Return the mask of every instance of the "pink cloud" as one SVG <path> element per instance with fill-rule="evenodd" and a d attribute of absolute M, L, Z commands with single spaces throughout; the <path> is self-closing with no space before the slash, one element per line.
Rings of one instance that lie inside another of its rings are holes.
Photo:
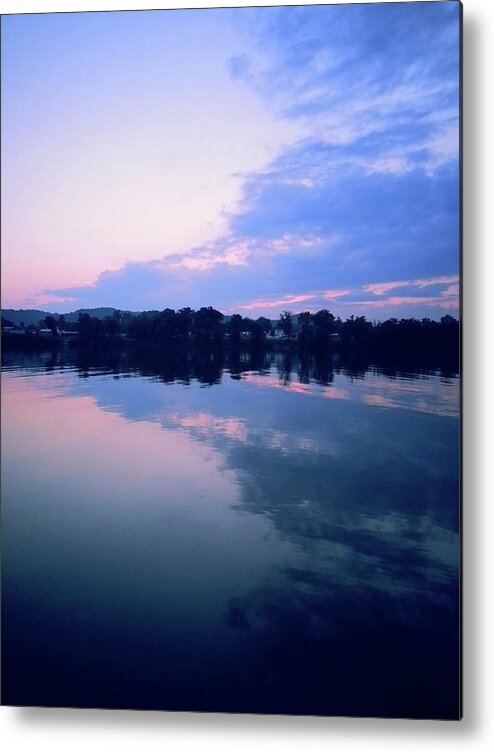
<path fill-rule="evenodd" d="M 376 295 L 382 295 L 397 287 L 408 286 L 411 282 L 401 281 L 391 282 L 377 283 L 364 286 L 363 291 L 370 292 Z"/>
<path fill-rule="evenodd" d="M 249 245 L 247 241 L 227 246 L 225 250 L 219 252 L 207 249 L 199 253 L 189 253 L 182 256 L 177 261 L 170 264 L 171 268 L 177 269 L 183 268 L 195 271 L 209 271 L 219 264 L 226 264 L 230 266 L 247 266 L 247 258 L 250 251 Z"/>
<path fill-rule="evenodd" d="M 282 236 L 277 238 L 272 238 L 265 243 L 265 249 L 275 253 L 280 253 L 289 251 L 295 249 L 307 249 L 320 246 L 322 242 L 322 238 L 315 236 L 309 236 L 305 237 L 286 233 Z"/>
<path fill-rule="evenodd" d="M 62 304 L 76 302 L 78 298 L 72 297 L 61 296 L 46 294 L 37 294 L 26 300 L 31 305 L 39 306 L 57 304 L 57 303 Z"/>
<path fill-rule="evenodd" d="M 372 293 L 376 295 L 382 295 L 394 289 L 402 287 L 417 287 L 421 289 L 429 286 L 446 284 L 449 285 L 458 284 L 458 279 L 457 275 L 451 275 L 447 276 L 440 276 L 428 278 L 411 280 L 406 280 L 386 282 L 370 284 L 363 287 L 364 291 Z"/>
<path fill-rule="evenodd" d="M 440 293 L 441 297 L 448 298 L 454 297 L 458 297 L 459 295 L 459 283 L 457 282 L 453 284 L 448 286 L 446 290 L 445 290 Z"/>
<path fill-rule="evenodd" d="M 351 291 L 347 289 L 331 289 L 323 291 L 323 297 L 327 299 L 333 299 L 344 296 L 349 295 Z"/>
<path fill-rule="evenodd" d="M 458 304 L 457 299 L 446 299 L 439 297 L 432 296 L 428 297 L 424 296 L 392 296 L 376 300 L 361 300 L 348 302 L 344 302 L 343 305 L 364 306 L 370 308 L 382 308 L 407 304 L 416 304 L 436 306 L 448 310 L 457 308 Z"/>
<path fill-rule="evenodd" d="M 415 280 L 412 284 L 418 286 L 419 288 L 423 288 L 428 286 L 445 284 L 449 285 L 454 283 L 458 284 L 458 275 L 450 275 L 448 276 L 441 276 L 424 279 Z"/>
<path fill-rule="evenodd" d="M 249 262 L 255 261 L 256 256 L 260 253 L 264 255 L 275 255 L 294 251 L 307 250 L 318 247 L 323 243 L 322 239 L 317 236 L 302 236 L 286 233 L 281 236 L 268 239 L 259 248 L 257 241 L 249 240 L 238 240 L 232 239 L 221 248 L 210 246 L 194 249 L 188 253 L 184 253 L 178 260 L 171 262 L 170 267 L 174 269 L 187 269 L 193 271 L 209 271 L 219 264 L 226 264 L 230 266 L 247 266 Z M 338 241 L 338 237 L 328 239 L 333 243 Z"/>
<path fill-rule="evenodd" d="M 275 300 L 264 300 L 260 299 L 241 305 L 236 306 L 236 308 L 244 310 L 254 310 L 260 308 L 276 308 L 303 302 L 310 300 L 314 298 L 314 294 L 307 294 L 303 295 L 294 295 Z"/>
<path fill-rule="evenodd" d="M 316 301 L 319 299 L 326 299 L 331 300 L 348 295 L 351 291 L 348 289 L 340 289 L 336 288 L 322 291 L 318 291 L 304 294 L 299 294 L 287 295 L 281 298 L 274 300 L 267 300 L 257 299 L 235 307 L 244 310 L 254 310 L 260 308 L 281 308 L 288 305 L 293 305 L 310 301 Z M 316 307 L 320 304 L 316 303 L 310 307 Z"/>

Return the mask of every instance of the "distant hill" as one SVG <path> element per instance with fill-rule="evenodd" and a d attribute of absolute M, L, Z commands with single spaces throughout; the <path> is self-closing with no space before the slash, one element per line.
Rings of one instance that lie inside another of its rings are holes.
<path fill-rule="evenodd" d="M 46 316 L 50 315 L 58 317 L 62 314 L 35 309 L 2 309 L 2 315 L 11 322 L 19 326 L 22 324 L 26 327 L 32 324 L 37 325 L 44 320 Z M 109 316 L 112 316 L 116 310 L 121 310 L 113 307 L 100 307 L 96 308 L 81 308 L 74 311 L 63 314 L 66 323 L 73 323 L 77 321 L 80 314 L 87 313 L 94 318 L 104 319 Z M 298 315 L 293 314 L 293 322 L 296 327 L 298 321 Z M 227 323 L 231 317 L 230 315 L 224 315 L 224 322 Z M 272 325 L 276 325 L 279 319 L 271 319 Z M 127 313 L 140 313 L 135 312 L 125 311 Z"/>
<path fill-rule="evenodd" d="M 95 318 L 103 319 L 109 316 L 112 316 L 116 309 L 112 307 L 100 307 L 98 308 L 85 308 L 77 309 L 76 311 L 64 314 L 65 321 L 70 322 L 77 321 L 79 314 L 82 314 L 86 313 Z"/>
<path fill-rule="evenodd" d="M 2 315 L 11 322 L 19 326 L 22 322 L 26 326 L 33 324 L 37 325 L 41 321 L 48 315 L 53 315 L 58 317 L 60 314 L 51 312 L 33 309 L 22 309 L 18 310 L 10 309 L 2 309 Z M 108 316 L 111 316 L 116 309 L 109 307 L 101 307 L 99 308 L 82 308 L 75 311 L 63 314 L 66 322 L 69 323 L 77 321 L 79 314 L 87 313 L 92 317 L 103 319 Z"/>
<path fill-rule="evenodd" d="M 23 323 L 26 327 L 32 324 L 37 324 L 41 319 L 50 314 L 41 310 L 27 309 L 16 310 L 12 309 L 2 309 L 2 316 L 9 320 L 11 322 L 19 326 Z"/>

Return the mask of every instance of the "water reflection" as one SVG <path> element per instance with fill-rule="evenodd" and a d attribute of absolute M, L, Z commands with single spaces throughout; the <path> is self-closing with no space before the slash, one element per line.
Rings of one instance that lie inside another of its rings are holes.
<path fill-rule="evenodd" d="M 442 415 L 457 416 L 459 411 L 459 388 L 458 373 L 436 369 L 411 371 L 398 365 L 394 367 L 363 366 L 343 361 L 338 357 L 306 356 L 289 352 L 277 352 L 261 350 L 238 351 L 174 349 L 171 353 L 133 347 L 127 350 L 93 351 L 63 349 L 45 353 L 3 353 L 2 370 L 8 372 L 11 367 L 17 372 L 22 370 L 52 372 L 75 369 L 81 378 L 88 378 L 92 375 L 112 374 L 116 378 L 139 375 L 169 384 L 190 385 L 193 381 L 205 386 L 219 385 L 226 373 L 234 380 L 243 379 L 264 388 L 273 387 L 296 393 L 333 399 L 350 399 L 381 407 L 402 408 Z"/>
<path fill-rule="evenodd" d="M 303 362 L 289 353 L 230 354 L 185 352 L 159 359 L 130 352 L 107 358 L 63 353 L 4 362 L 5 468 L 4 486 L 7 557 L 7 621 L 12 633 L 23 634 L 31 645 L 6 661 L 13 693 L 43 694 L 47 703 L 267 712 L 442 717 L 458 716 L 458 381 L 450 374 L 351 369 L 338 362 Z M 65 604 L 77 650 L 60 635 L 61 605 Z M 61 681 L 60 672 L 80 670 L 85 659 L 91 665 L 87 680 Z M 50 657 L 58 667 L 54 681 L 46 680 Z M 29 614 L 34 600 L 39 611 L 35 623 Z M 88 657 L 95 640 L 97 659 Z M 43 650 L 33 647 L 33 632 Z M 123 674 L 132 680 L 122 687 Z"/>

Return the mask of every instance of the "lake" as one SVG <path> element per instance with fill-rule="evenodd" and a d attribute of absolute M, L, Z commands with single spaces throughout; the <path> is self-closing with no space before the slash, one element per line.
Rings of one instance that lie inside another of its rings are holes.
<path fill-rule="evenodd" d="M 346 367 L 334 361 L 303 361 L 287 353 L 229 356 L 184 353 L 172 358 L 134 353 L 85 354 L 62 350 L 51 354 L 4 353 L 2 374 L 3 671 L 3 704 L 395 717 L 458 718 L 459 707 L 459 379 L 449 372 Z"/>

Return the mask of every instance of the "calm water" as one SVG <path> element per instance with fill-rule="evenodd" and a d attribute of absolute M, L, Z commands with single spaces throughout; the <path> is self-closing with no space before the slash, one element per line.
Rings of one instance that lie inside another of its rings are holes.
<path fill-rule="evenodd" d="M 5 354 L 2 375 L 3 703 L 11 704 L 458 718 L 458 610 L 459 454 L 458 379 L 450 374 L 335 370 L 331 364 L 306 363 L 281 355 L 225 362 L 219 357 L 184 355 L 172 362 L 126 356 L 97 361 L 88 357 Z"/>

